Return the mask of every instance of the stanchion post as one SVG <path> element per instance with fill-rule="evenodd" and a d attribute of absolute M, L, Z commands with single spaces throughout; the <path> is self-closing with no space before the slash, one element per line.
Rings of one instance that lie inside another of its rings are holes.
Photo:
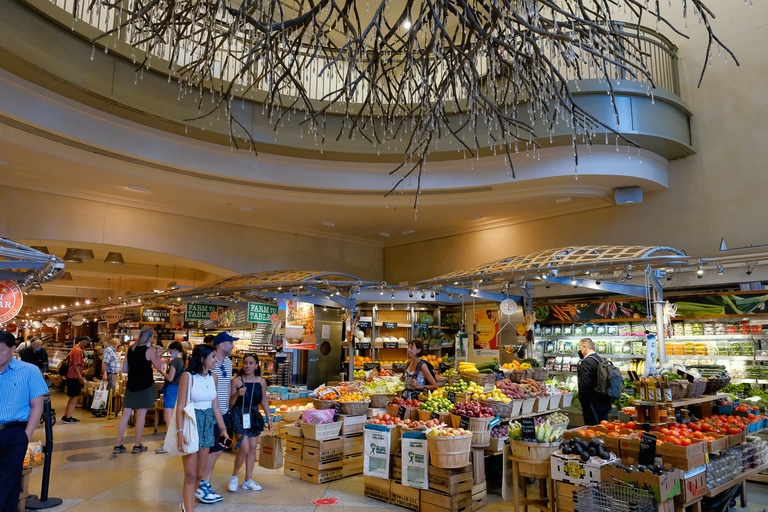
<path fill-rule="evenodd" d="M 44 403 L 45 431 L 45 444 L 43 448 L 44 459 L 40 499 L 31 494 L 26 500 L 25 504 L 27 509 L 36 510 L 52 508 L 61 504 L 63 500 L 59 498 L 48 498 L 50 480 L 51 464 L 51 459 L 53 448 L 52 417 L 52 412 L 50 400 L 50 395 L 47 395 Z"/>

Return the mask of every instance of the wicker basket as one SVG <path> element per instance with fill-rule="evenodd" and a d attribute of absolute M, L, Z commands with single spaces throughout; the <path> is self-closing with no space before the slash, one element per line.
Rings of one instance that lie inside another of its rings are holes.
<path fill-rule="evenodd" d="M 730 377 L 720 378 L 711 377 L 706 380 L 706 387 L 704 391 L 704 395 L 709 395 L 716 394 L 720 390 L 724 388 L 730 381 Z"/>
<path fill-rule="evenodd" d="M 428 448 L 430 456 L 431 464 L 438 468 L 453 469 L 465 467 L 469 463 L 471 448 L 472 435 L 468 434 L 459 436 L 438 436 L 428 435 Z"/>
<path fill-rule="evenodd" d="M 543 381 L 547 380 L 548 376 L 548 370 L 545 368 L 534 368 L 533 371 L 533 377 L 531 377 L 537 381 L 543 382 Z"/>
<path fill-rule="evenodd" d="M 493 409 L 495 415 L 501 418 L 507 418 L 511 416 L 512 402 L 506 403 L 496 400 L 478 400 L 483 407 L 487 407 Z"/>
<path fill-rule="evenodd" d="M 550 443 L 534 443 L 510 439 L 511 456 L 517 459 L 529 461 L 543 461 L 549 459 L 551 455 L 557 451 L 560 447 L 560 442 Z"/>
<path fill-rule="evenodd" d="M 706 380 L 700 379 L 701 380 L 696 380 L 692 383 L 689 383 L 688 390 L 686 396 L 688 398 L 694 398 L 698 397 L 702 395 L 707 385 Z"/>
<path fill-rule="evenodd" d="M 686 380 L 675 379 L 673 380 L 669 380 L 670 387 L 672 395 L 672 400 L 679 400 L 687 395 L 689 384 Z"/>
<path fill-rule="evenodd" d="M 443 387 L 446 385 L 448 378 L 449 377 L 438 377 L 434 380 L 436 380 L 436 384 L 438 387 Z"/>
<path fill-rule="evenodd" d="M 370 407 L 375 408 L 383 408 L 387 407 L 388 403 L 395 395 L 383 394 L 372 394 L 367 396 L 370 400 Z"/>
<path fill-rule="evenodd" d="M 313 403 L 315 409 L 323 410 L 324 409 L 330 409 L 335 407 L 337 400 L 328 400 L 312 399 Z"/>
<path fill-rule="evenodd" d="M 446 379 L 446 385 L 450 385 L 454 383 L 459 379 L 460 378 L 454 375 L 455 376 L 449 376 L 445 377 Z"/>
<path fill-rule="evenodd" d="M 512 370 L 509 374 L 509 378 L 512 382 L 519 383 L 524 379 L 527 378 L 527 370 Z"/>
<path fill-rule="evenodd" d="M 340 402 L 340 413 L 342 414 L 356 416 L 364 415 L 366 412 L 370 404 L 370 400 L 363 401 Z"/>

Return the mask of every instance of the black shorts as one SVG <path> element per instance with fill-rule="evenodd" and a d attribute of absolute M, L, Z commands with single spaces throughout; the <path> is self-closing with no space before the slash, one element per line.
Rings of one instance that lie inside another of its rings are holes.
<path fill-rule="evenodd" d="M 78 379 L 74 378 L 66 378 L 67 388 L 67 395 L 70 397 L 80 397 L 82 390 L 82 385 Z"/>
<path fill-rule="evenodd" d="M 231 438 L 231 432 L 229 432 L 231 430 L 230 421 L 230 411 L 223 415 L 223 421 L 227 429 L 230 436 Z M 210 453 L 213 453 L 225 450 L 226 449 L 216 441 L 213 446 L 210 449 Z M 214 423 L 214 440 L 218 441 L 218 437 L 220 436 L 221 432 L 217 423 Z"/>

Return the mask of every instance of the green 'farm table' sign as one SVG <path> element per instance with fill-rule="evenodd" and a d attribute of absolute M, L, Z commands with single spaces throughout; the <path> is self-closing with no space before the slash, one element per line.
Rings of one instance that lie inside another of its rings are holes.
<path fill-rule="evenodd" d="M 277 318 L 278 309 L 277 305 L 258 303 L 250 302 L 248 305 L 248 322 L 255 323 L 277 323 L 278 317 Z"/>
<path fill-rule="evenodd" d="M 218 306 L 214 304 L 196 303 L 187 303 L 186 305 L 185 320 L 215 320 L 218 316 Z"/>

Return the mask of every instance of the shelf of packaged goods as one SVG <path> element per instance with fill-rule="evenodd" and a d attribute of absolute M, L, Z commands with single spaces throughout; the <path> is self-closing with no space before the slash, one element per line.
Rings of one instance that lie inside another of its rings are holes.
<path fill-rule="evenodd" d="M 414 326 L 410 323 L 397 323 L 397 328 L 411 328 Z M 394 323 L 396 322 L 375 322 L 374 326 L 379 327 L 383 327 L 383 323 Z"/>
<path fill-rule="evenodd" d="M 727 340 L 739 341 L 752 340 L 764 338 L 765 336 L 761 335 L 739 334 L 728 334 L 724 335 L 689 335 L 677 336 L 677 335 L 666 338 L 665 341 L 670 342 L 683 341 L 681 342 L 690 341 L 729 341 Z"/>
<path fill-rule="evenodd" d="M 548 370 L 548 373 L 554 375 L 573 375 L 577 374 L 577 371 L 572 371 L 552 370 Z"/>
<path fill-rule="evenodd" d="M 645 354 L 641 355 L 635 354 L 598 354 L 601 358 L 614 359 L 641 359 L 646 357 Z M 562 353 L 543 353 L 543 357 L 577 357 L 577 354 L 573 353 L 572 354 Z"/>
<path fill-rule="evenodd" d="M 579 341 L 585 337 L 589 337 L 595 341 L 646 341 L 646 336 L 631 336 L 609 335 L 601 335 L 592 334 L 588 335 L 544 335 L 536 337 L 537 341 L 553 341 L 557 340 L 570 341 Z"/>
<path fill-rule="evenodd" d="M 726 483 L 710 490 L 703 496 L 707 497 L 713 497 L 726 490 L 729 489 L 768 468 L 768 463 L 762 465 L 743 473 Z"/>
<path fill-rule="evenodd" d="M 502 421 L 502 423 L 505 422 L 515 421 L 523 418 L 527 418 L 536 417 L 562 411 L 559 407 L 558 409 L 545 411 L 546 412 L 533 412 L 528 414 L 520 415 L 513 417 L 507 418 Z"/>
<path fill-rule="evenodd" d="M 706 395 L 693 398 L 668 402 L 661 404 L 654 402 L 636 400 L 634 403 L 638 405 L 663 405 L 675 407 L 681 407 L 694 404 L 700 404 L 706 402 L 711 402 L 720 399 L 727 399 L 730 395 L 727 393 L 720 393 L 716 395 Z"/>
<path fill-rule="evenodd" d="M 719 360 L 742 361 L 751 361 L 757 358 L 754 356 L 732 356 L 710 355 L 675 355 L 667 354 L 665 359 L 674 360 L 694 359 L 699 360 L 706 359 Z"/>

